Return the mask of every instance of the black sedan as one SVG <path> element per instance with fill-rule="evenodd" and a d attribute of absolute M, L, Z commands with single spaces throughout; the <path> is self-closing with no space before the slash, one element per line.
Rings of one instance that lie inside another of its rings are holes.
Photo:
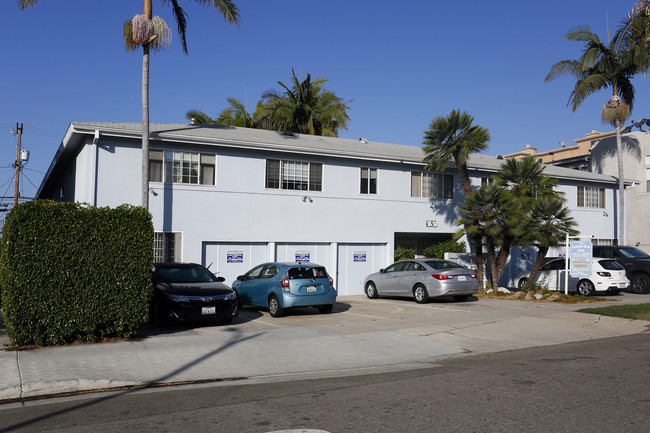
<path fill-rule="evenodd" d="M 155 263 L 153 272 L 154 293 L 150 309 L 150 320 L 155 324 L 161 324 L 171 319 L 178 321 L 210 321 L 222 323 L 230 323 L 238 314 L 238 300 L 236 292 L 223 283 L 224 278 L 215 276 L 206 268 L 200 265 L 192 263 Z"/>

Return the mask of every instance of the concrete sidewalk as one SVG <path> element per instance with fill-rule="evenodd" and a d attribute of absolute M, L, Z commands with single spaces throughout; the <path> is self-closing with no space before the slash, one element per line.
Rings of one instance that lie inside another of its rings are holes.
<path fill-rule="evenodd" d="M 439 301 L 421 305 L 408 300 L 388 299 L 371 300 L 356 296 L 340 298 L 332 314 L 322 315 L 313 309 L 298 309 L 281 318 L 271 318 L 265 310 L 244 309 L 231 326 L 173 326 L 162 328 L 144 325 L 139 338 L 123 342 L 52 347 L 27 350 L 0 350 L 0 403 L 63 393 L 135 386 L 203 381 L 248 379 L 271 380 L 283 375 L 312 375 L 357 374 L 387 368 L 409 368 L 465 353 L 484 353 L 634 334 L 649 330 L 650 323 L 574 312 L 585 307 L 611 305 L 607 303 L 572 305 L 474 298 L 462 303 Z M 614 304 L 650 302 L 650 296 L 626 294 L 612 298 Z M 8 345 L 7 335 L 0 334 L 0 345 Z"/>

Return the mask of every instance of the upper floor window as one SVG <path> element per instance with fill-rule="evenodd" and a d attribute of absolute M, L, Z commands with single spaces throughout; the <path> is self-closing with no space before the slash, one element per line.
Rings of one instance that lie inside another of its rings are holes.
<path fill-rule="evenodd" d="M 181 260 L 181 242 L 182 234 L 175 232 L 154 232 L 154 262 L 172 262 Z"/>
<path fill-rule="evenodd" d="M 377 194 L 377 168 L 371 168 L 361 167 L 360 192 L 362 194 Z"/>
<path fill-rule="evenodd" d="M 266 180 L 265 184 L 266 188 L 293 190 L 312 191 L 322 191 L 322 163 L 316 163 L 293 161 L 285 161 L 268 159 L 266 162 Z"/>
<path fill-rule="evenodd" d="M 433 173 L 411 172 L 411 197 L 421 197 L 445 199 L 453 199 L 453 188 L 454 178 L 452 174 Z"/>
<path fill-rule="evenodd" d="M 577 207 L 598 208 L 605 208 L 605 188 L 587 187 L 582 186 L 578 186 L 577 195 Z"/>
<path fill-rule="evenodd" d="M 171 151 L 151 150 L 149 158 L 149 180 L 153 182 L 160 182 L 171 183 L 192 184 L 215 185 L 215 155 L 211 154 L 202 154 L 190 152 Z"/>

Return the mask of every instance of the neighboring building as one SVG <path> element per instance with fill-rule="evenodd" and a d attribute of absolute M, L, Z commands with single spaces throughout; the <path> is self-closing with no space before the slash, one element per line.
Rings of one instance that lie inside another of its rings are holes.
<path fill-rule="evenodd" d="M 647 223 L 650 219 L 650 136 L 647 131 L 639 131 L 629 132 L 630 126 L 622 136 L 623 142 L 623 168 L 626 185 L 625 239 L 621 239 L 618 244 L 636 246 L 650 254 L 650 232 L 647 228 Z M 506 156 L 520 158 L 528 155 L 532 155 L 540 159 L 544 163 L 618 177 L 618 160 L 616 146 L 616 135 L 614 131 L 604 133 L 593 131 L 576 140 L 577 145 L 555 149 L 545 152 L 537 153 L 535 148 L 528 146 L 520 151 Z"/>
<path fill-rule="evenodd" d="M 206 265 L 230 282 L 256 264 L 269 260 L 286 261 L 307 260 L 326 265 L 341 295 L 361 294 L 363 277 L 390 264 L 396 246 L 415 249 L 418 253 L 433 242 L 450 239 L 458 229 L 459 206 L 464 200 L 458 176 L 452 166 L 442 173 L 426 173 L 421 147 L 306 135 L 214 125 L 152 124 L 150 147 L 150 206 L 155 232 L 155 255 L 157 260 L 193 261 Z M 114 207 L 124 203 L 141 204 L 141 124 L 72 123 L 69 128 L 39 189 L 37 197 Z M 548 166 L 546 172 L 558 179 L 580 231 L 612 244 L 617 236 L 615 225 L 616 179 L 610 176 Z M 472 154 L 468 164 L 473 185 L 478 186 L 497 172 L 503 162 L 502 158 Z M 533 258 L 529 253 L 517 254 L 509 272 L 514 274 L 529 267 Z"/>

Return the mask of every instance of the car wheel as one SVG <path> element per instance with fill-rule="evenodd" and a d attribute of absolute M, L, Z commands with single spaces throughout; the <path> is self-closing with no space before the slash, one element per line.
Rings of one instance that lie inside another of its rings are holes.
<path fill-rule="evenodd" d="M 634 293 L 641 294 L 646 294 L 650 292 L 650 277 L 645 274 L 637 274 L 632 277 L 631 288 Z"/>
<path fill-rule="evenodd" d="M 276 296 L 272 295 L 269 299 L 268 302 L 268 306 L 270 314 L 273 317 L 281 317 L 283 313 L 283 310 Z"/>
<path fill-rule="evenodd" d="M 424 285 L 419 284 L 415 286 L 413 290 L 413 294 L 414 298 L 417 303 L 426 303 L 429 299 L 428 293 Z"/>
<path fill-rule="evenodd" d="M 318 306 L 318 311 L 322 314 L 330 314 L 333 309 L 333 305 L 329 304 L 328 305 L 324 305 Z"/>
<path fill-rule="evenodd" d="M 527 283 L 528 281 L 528 278 L 524 277 L 525 278 L 521 278 L 518 283 L 518 289 L 522 290 Z"/>
<path fill-rule="evenodd" d="M 577 289 L 579 294 L 585 296 L 589 296 L 593 294 L 595 290 L 594 286 L 592 282 L 588 280 L 583 280 L 578 283 Z"/>
<path fill-rule="evenodd" d="M 369 299 L 374 299 L 378 298 L 378 293 L 375 285 L 373 282 L 369 282 L 366 286 L 366 294 Z"/>
<path fill-rule="evenodd" d="M 453 295 L 453 299 L 456 301 L 461 302 L 467 300 L 469 297 L 469 295 Z"/>

